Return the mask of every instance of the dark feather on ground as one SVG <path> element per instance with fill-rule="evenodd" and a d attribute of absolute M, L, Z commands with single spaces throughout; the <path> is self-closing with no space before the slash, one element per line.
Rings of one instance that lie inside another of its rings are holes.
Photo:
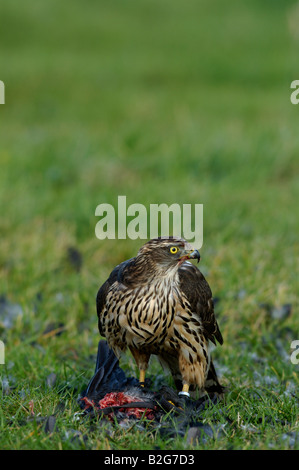
<path fill-rule="evenodd" d="M 189 427 L 198 425 L 200 421 L 200 413 L 205 407 L 218 401 L 218 397 L 205 397 L 195 400 L 179 396 L 175 390 L 167 386 L 163 386 L 158 392 L 150 390 L 147 386 L 141 387 L 138 380 L 133 377 L 126 377 L 125 372 L 120 368 L 118 359 L 105 340 L 99 341 L 95 373 L 88 385 L 78 400 L 82 409 L 91 417 L 108 417 L 111 421 L 120 423 L 127 419 L 137 419 L 146 418 L 163 433 L 175 432 L 173 428 L 173 419 L 177 419 L 179 433 L 186 432 Z M 164 419 L 161 426 L 161 418 L 171 414 L 171 430 Z"/>

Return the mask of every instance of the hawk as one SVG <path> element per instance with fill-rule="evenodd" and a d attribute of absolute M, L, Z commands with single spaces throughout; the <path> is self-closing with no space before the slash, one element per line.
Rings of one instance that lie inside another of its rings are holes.
<path fill-rule="evenodd" d="M 158 356 L 161 364 L 169 369 L 180 394 L 190 396 L 189 391 L 199 390 L 201 396 L 207 393 L 222 393 L 222 387 L 219 383 L 209 351 L 209 342 L 223 344 L 223 339 L 215 315 L 211 289 L 200 270 L 188 260 L 195 259 L 200 260 L 200 254 L 184 239 L 177 237 L 158 237 L 147 242 L 139 250 L 136 256 L 116 266 L 106 281 L 100 288 L 97 295 L 97 310 L 99 331 L 118 358 L 128 347 L 131 352 L 139 369 L 139 381 L 144 386 L 145 376 L 151 354 Z"/>

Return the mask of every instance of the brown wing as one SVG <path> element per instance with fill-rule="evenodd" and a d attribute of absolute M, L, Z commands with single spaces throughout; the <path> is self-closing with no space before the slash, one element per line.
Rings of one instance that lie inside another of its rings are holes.
<path fill-rule="evenodd" d="M 214 312 L 214 307 L 212 293 L 208 283 L 200 271 L 192 264 L 188 262 L 183 264 L 179 269 L 180 288 L 190 303 L 192 311 L 200 317 L 204 330 L 205 337 L 210 340 L 216 345 L 216 340 L 221 344 L 223 344 L 223 340 Z"/>
<path fill-rule="evenodd" d="M 109 277 L 105 282 L 100 288 L 97 294 L 96 300 L 96 304 L 98 319 L 98 324 L 100 335 L 104 336 L 103 326 L 102 321 L 102 313 L 105 307 L 107 294 L 111 286 L 117 281 L 123 284 L 127 284 L 125 277 L 125 272 L 130 271 L 130 267 L 134 264 L 134 258 L 128 260 L 123 262 L 114 268 Z"/>

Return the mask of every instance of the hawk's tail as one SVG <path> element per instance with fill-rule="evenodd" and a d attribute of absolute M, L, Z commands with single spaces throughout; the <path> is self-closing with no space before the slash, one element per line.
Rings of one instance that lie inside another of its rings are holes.
<path fill-rule="evenodd" d="M 216 395 L 215 394 L 221 398 L 223 396 L 225 388 L 219 383 L 214 365 L 212 360 L 211 359 L 209 369 L 207 377 L 205 384 L 205 389 L 209 396 L 214 395 Z"/>

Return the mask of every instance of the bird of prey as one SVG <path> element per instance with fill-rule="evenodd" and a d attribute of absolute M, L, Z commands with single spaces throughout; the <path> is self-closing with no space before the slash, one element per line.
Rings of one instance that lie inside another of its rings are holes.
<path fill-rule="evenodd" d="M 139 381 L 144 386 L 146 372 L 151 354 L 158 356 L 161 364 L 169 369 L 180 394 L 190 396 L 190 391 L 199 390 L 199 396 L 216 393 L 221 394 L 223 389 L 219 383 L 209 351 L 209 342 L 223 344 L 223 339 L 215 316 L 211 289 L 200 270 L 188 260 L 195 259 L 200 260 L 200 254 L 184 239 L 177 237 L 158 237 L 147 242 L 139 250 L 136 256 L 116 266 L 106 281 L 100 288 L 97 295 L 97 310 L 99 331 L 118 358 L 129 347 L 139 369 Z"/>

